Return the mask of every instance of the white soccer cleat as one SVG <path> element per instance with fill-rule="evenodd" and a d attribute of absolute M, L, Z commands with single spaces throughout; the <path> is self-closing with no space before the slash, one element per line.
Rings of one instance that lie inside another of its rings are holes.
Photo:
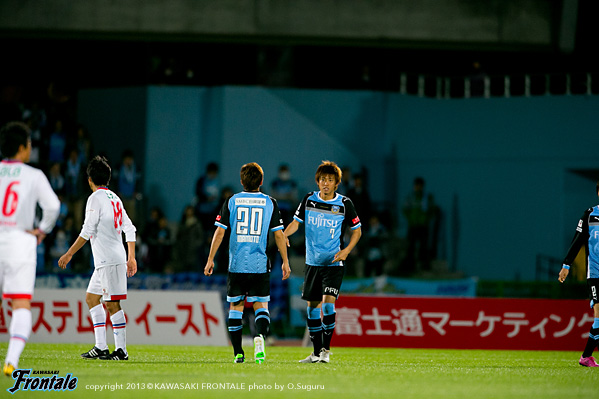
<path fill-rule="evenodd" d="M 329 363 L 329 357 L 331 353 L 330 350 L 326 350 L 325 348 L 322 348 L 320 352 L 319 361 L 321 363 Z"/>
<path fill-rule="evenodd" d="M 317 356 L 313 354 L 315 353 L 311 353 L 309 356 L 304 359 L 298 361 L 301 363 L 316 363 L 320 361 L 320 356 Z"/>
<path fill-rule="evenodd" d="M 262 335 L 258 335 L 258 336 L 254 338 L 254 346 L 255 362 L 258 364 L 262 364 L 265 360 L 265 350 L 264 339 Z"/>

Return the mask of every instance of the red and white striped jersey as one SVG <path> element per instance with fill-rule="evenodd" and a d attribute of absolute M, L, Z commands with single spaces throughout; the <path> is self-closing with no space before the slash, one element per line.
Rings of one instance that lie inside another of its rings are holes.
<path fill-rule="evenodd" d="M 18 161 L 5 160 L 0 163 L 0 260 L 17 259 L 36 260 L 37 238 L 25 231 L 34 229 L 36 210 L 38 203 L 43 212 L 38 228 L 47 234 L 52 230 L 59 214 L 60 201 L 52 189 L 46 176 L 40 170 Z"/>
<path fill-rule="evenodd" d="M 126 264 L 126 254 L 122 239 L 122 233 L 125 233 L 126 242 L 136 242 L 136 229 L 128 216 L 120 198 L 113 192 L 103 187 L 99 187 L 95 192 L 90 195 L 87 201 L 85 215 L 85 220 L 80 235 L 83 238 L 91 241 L 92 251 L 95 267 L 98 268 L 110 265 L 122 264 Z"/>

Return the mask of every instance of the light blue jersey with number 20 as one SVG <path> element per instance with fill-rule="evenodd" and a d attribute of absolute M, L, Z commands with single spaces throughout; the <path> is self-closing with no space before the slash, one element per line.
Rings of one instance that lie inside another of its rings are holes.
<path fill-rule="evenodd" d="M 271 269 L 266 253 L 269 231 L 283 230 L 283 224 L 276 200 L 269 196 L 260 192 L 247 192 L 243 191 L 234 195 L 224 203 L 214 225 L 226 229 L 230 228 L 229 253 L 229 273 L 268 273 Z"/>

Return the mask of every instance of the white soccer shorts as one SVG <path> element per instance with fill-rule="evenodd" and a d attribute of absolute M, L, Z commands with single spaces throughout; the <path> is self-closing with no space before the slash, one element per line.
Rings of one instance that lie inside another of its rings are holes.
<path fill-rule="evenodd" d="M 2 260 L 0 263 L 0 283 L 2 287 L 2 295 L 4 299 L 31 299 L 34 291 L 36 271 L 36 263 L 28 261 L 14 261 Z"/>
<path fill-rule="evenodd" d="M 110 301 L 125 300 L 127 296 L 127 287 L 126 264 L 120 264 L 118 265 L 111 265 L 95 269 L 91 277 L 87 290 L 88 293 L 102 296 L 104 301 Z"/>

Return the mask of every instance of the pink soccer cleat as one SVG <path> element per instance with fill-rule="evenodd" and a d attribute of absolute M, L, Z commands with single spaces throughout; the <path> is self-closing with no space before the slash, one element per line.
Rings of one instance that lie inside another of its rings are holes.
<path fill-rule="evenodd" d="M 599 367 L 594 357 L 591 356 L 586 358 L 581 356 L 579 363 L 581 366 L 590 367 Z"/>

